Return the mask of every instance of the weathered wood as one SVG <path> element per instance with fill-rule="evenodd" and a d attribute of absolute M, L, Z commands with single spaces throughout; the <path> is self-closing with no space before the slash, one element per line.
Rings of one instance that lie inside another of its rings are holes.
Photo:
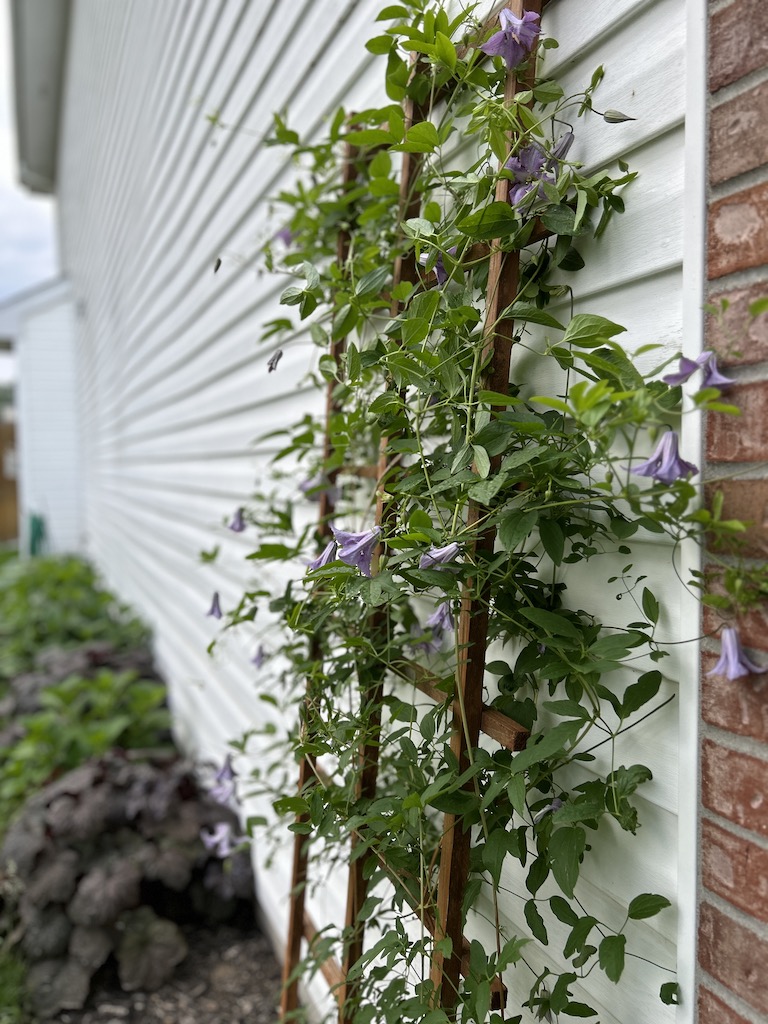
<path fill-rule="evenodd" d="M 463 936 L 462 910 L 469 869 L 471 830 L 463 827 L 460 817 L 446 813 L 444 821 L 438 882 L 436 944 L 446 937 L 452 941 L 450 955 L 436 948 L 432 961 L 431 976 L 435 989 L 435 1004 L 451 1014 L 458 1000 Z M 459 662 L 457 668 L 456 702 L 459 712 L 454 718 L 451 748 L 462 773 L 471 763 L 472 752 L 478 743 L 483 713 L 483 691 L 490 591 L 488 584 L 469 579 L 463 592 L 458 628 Z M 502 252 L 496 244 L 491 251 L 487 292 L 487 309 L 485 327 L 485 355 L 491 359 L 483 381 L 483 387 L 502 393 L 508 392 L 514 323 L 501 317 L 501 312 L 515 301 L 519 282 L 519 256 L 517 252 Z M 493 553 L 496 530 L 490 526 L 478 533 L 469 560 L 476 564 Z M 513 70 L 507 76 L 504 100 L 511 103 L 518 89 L 531 88 L 535 64 L 535 49 L 525 79 L 519 83 Z M 511 0 L 505 6 L 520 18 L 525 10 L 541 12 L 541 0 L 524 3 L 520 0 Z M 484 519 L 484 508 L 471 501 L 468 510 L 467 526 L 471 529 Z M 509 181 L 499 178 L 496 190 L 496 201 L 508 202 Z M 500 459 L 491 459 L 491 472 L 498 471 Z"/>

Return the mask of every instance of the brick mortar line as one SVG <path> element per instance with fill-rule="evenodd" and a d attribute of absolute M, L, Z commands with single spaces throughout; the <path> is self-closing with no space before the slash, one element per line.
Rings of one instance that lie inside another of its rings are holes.
<path fill-rule="evenodd" d="M 746 268 L 707 282 L 707 295 L 710 299 L 722 293 L 737 290 L 745 290 L 757 284 L 766 284 L 766 295 L 768 295 L 768 265 L 762 265 L 757 267 Z"/>
<path fill-rule="evenodd" d="M 741 364 L 731 364 L 724 368 L 723 372 L 734 379 L 735 384 L 745 384 L 762 383 L 768 381 L 768 360 L 763 360 L 755 363 Z M 722 402 L 728 402 L 730 391 L 726 388 L 722 393 Z"/>
<path fill-rule="evenodd" d="M 747 737 L 732 733 L 726 729 L 713 725 L 702 718 L 700 724 L 700 736 L 703 751 L 703 741 L 708 738 L 723 751 L 750 757 L 768 766 L 768 749 L 764 741 L 751 737 Z M 752 834 L 760 834 L 756 832 Z"/>
<path fill-rule="evenodd" d="M 768 941 L 768 924 L 755 918 L 731 904 L 725 899 L 702 886 L 702 893 L 706 898 L 706 902 L 738 924 L 747 929 L 763 941 Z"/>
<path fill-rule="evenodd" d="M 765 480 L 768 476 L 768 462 L 744 463 L 727 462 L 710 458 L 704 461 L 701 470 L 702 482 L 710 484 L 717 483 L 725 485 L 733 481 L 750 481 L 759 482 Z"/>
<path fill-rule="evenodd" d="M 734 4 L 738 0 L 709 0 L 709 13 L 710 17 L 715 14 Z"/>
<path fill-rule="evenodd" d="M 697 978 L 700 988 L 703 984 L 707 988 L 723 1002 L 752 1024 L 765 1024 L 765 1019 L 762 1014 L 753 1007 L 743 1001 L 739 995 L 728 988 L 698 965 Z"/>
<path fill-rule="evenodd" d="M 708 109 L 710 113 L 716 109 L 756 87 L 768 81 L 768 65 L 751 71 L 741 78 L 729 83 L 715 91 L 708 90 Z"/>
<path fill-rule="evenodd" d="M 763 164 L 716 184 L 709 184 L 707 191 L 708 203 L 708 208 L 724 199 L 737 197 L 740 192 L 745 192 L 768 182 L 768 164 Z"/>
<path fill-rule="evenodd" d="M 722 817 L 708 808 L 701 806 L 701 819 L 717 826 L 735 838 L 752 844 L 764 852 L 768 852 L 768 837 L 764 837 L 751 831 L 727 818 Z"/>

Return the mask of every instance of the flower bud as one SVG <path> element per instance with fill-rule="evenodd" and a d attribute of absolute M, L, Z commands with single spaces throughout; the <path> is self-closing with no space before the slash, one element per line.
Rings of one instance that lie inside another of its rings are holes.
<path fill-rule="evenodd" d="M 619 123 L 636 120 L 635 118 L 616 110 L 608 109 L 602 115 L 605 122 L 610 123 Z"/>

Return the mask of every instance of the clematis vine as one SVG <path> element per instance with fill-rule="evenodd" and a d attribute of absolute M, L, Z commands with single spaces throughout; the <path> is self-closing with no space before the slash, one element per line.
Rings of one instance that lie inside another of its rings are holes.
<path fill-rule="evenodd" d="M 715 666 L 707 674 L 708 676 L 721 675 L 731 681 L 750 674 L 762 674 L 768 671 L 768 667 L 761 667 L 752 661 L 743 650 L 737 630 L 732 627 L 724 627 L 721 636 L 721 656 Z"/>
<path fill-rule="evenodd" d="M 442 547 L 433 547 L 421 556 L 419 564 L 419 569 L 436 568 L 443 566 L 454 561 L 458 556 L 461 550 L 460 545 L 456 542 L 452 542 Z"/>
<path fill-rule="evenodd" d="M 211 606 L 209 610 L 206 614 L 208 616 L 217 619 L 222 619 L 223 613 L 220 604 L 219 594 L 216 590 L 213 595 Z"/>
<path fill-rule="evenodd" d="M 631 472 L 636 475 L 652 477 L 657 481 L 668 485 L 673 483 L 677 480 L 697 473 L 698 469 L 695 465 L 681 458 L 678 449 L 678 434 L 674 431 L 668 431 L 661 439 L 654 452 L 648 460 L 632 468 Z"/>
<path fill-rule="evenodd" d="M 236 774 L 233 768 L 232 763 L 231 755 L 227 754 L 223 764 L 215 776 L 215 785 L 211 788 L 210 792 L 214 799 L 223 804 L 229 804 L 235 796 L 235 784 Z"/>
<path fill-rule="evenodd" d="M 543 187 L 544 181 L 554 184 L 554 177 L 550 169 L 550 160 L 543 148 L 537 142 L 532 142 L 518 153 L 509 157 L 503 167 L 513 173 L 514 183 L 510 185 L 508 198 L 511 205 L 517 206 L 531 193 L 536 190 L 539 199 L 547 199 Z"/>
<path fill-rule="evenodd" d="M 733 379 L 724 375 L 719 371 L 715 354 L 711 351 L 707 350 L 694 360 L 681 356 L 677 372 L 665 375 L 663 379 L 666 383 L 672 386 L 680 385 L 688 381 L 695 372 L 701 368 L 704 372 L 702 383 L 702 388 L 724 388 L 734 383 Z"/>
<path fill-rule="evenodd" d="M 517 67 L 530 53 L 540 33 L 540 17 L 536 12 L 525 11 L 520 19 L 508 10 L 503 8 L 499 13 L 500 29 L 481 45 L 480 49 L 489 56 L 501 56 L 505 60 L 508 70 Z"/>
<path fill-rule="evenodd" d="M 247 836 L 234 836 L 230 824 L 226 822 L 219 822 L 212 828 L 204 827 L 200 832 L 201 839 L 206 849 L 215 856 L 224 859 L 232 855 L 238 846 L 247 840 Z"/>
<path fill-rule="evenodd" d="M 358 568 L 361 573 L 370 578 L 372 574 L 371 567 L 373 552 L 379 540 L 381 529 L 377 526 L 367 532 L 355 533 L 342 530 L 332 525 L 331 528 L 338 546 L 337 557 L 347 564 Z"/>
<path fill-rule="evenodd" d="M 228 529 L 234 532 L 240 533 L 246 530 L 246 524 L 244 518 L 244 508 L 239 507 L 234 514 L 232 519 L 228 525 Z"/>

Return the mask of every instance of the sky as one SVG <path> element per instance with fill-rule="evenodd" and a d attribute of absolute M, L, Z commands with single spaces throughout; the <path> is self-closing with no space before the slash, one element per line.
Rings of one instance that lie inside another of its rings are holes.
<path fill-rule="evenodd" d="M 10 17 L 10 3 L 0 0 L 0 303 L 16 293 L 36 285 L 57 275 L 58 271 L 54 224 L 54 201 L 49 197 L 38 197 L 19 186 L 13 98 Z"/>

